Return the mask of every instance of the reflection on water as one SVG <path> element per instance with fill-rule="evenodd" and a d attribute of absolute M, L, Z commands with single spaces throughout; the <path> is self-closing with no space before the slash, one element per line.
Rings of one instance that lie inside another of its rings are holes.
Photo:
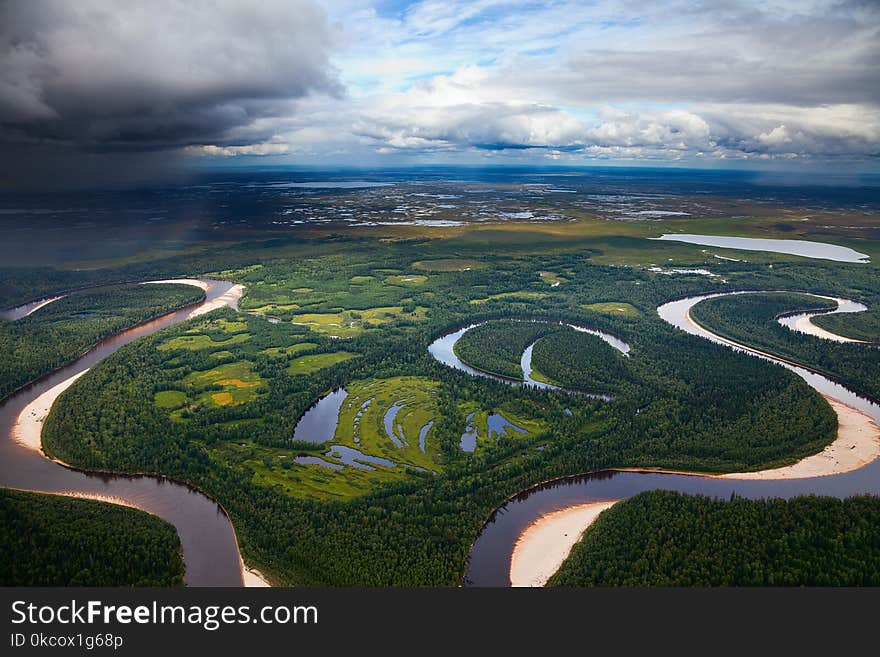
<path fill-rule="evenodd" d="M 426 438 L 428 433 L 432 427 L 435 422 L 432 420 L 422 427 L 419 434 L 419 448 L 424 454 L 426 450 Z"/>
<path fill-rule="evenodd" d="M 490 413 L 487 418 L 488 435 L 490 439 L 493 438 L 510 435 L 507 430 L 508 429 L 521 434 L 527 433 L 527 430 L 517 426 L 512 423 L 499 413 Z"/>
<path fill-rule="evenodd" d="M 396 463 L 388 459 L 363 453 L 356 449 L 347 446 L 339 445 L 332 445 L 327 454 L 327 456 L 337 459 L 346 465 L 362 469 L 371 470 L 376 470 L 370 464 L 383 466 L 391 468 L 396 467 Z"/>
<path fill-rule="evenodd" d="M 384 427 L 386 433 L 396 447 L 401 448 L 408 444 L 405 438 L 402 426 L 399 424 L 395 425 L 396 418 L 399 412 L 403 407 L 406 400 L 399 400 L 393 404 L 385 414 L 383 419 Z"/>
<path fill-rule="evenodd" d="M 301 455 L 294 458 L 294 461 L 299 464 L 306 465 L 317 465 L 335 470 L 340 470 L 346 467 L 342 464 L 329 461 L 318 457 L 305 455 Z"/>
<path fill-rule="evenodd" d="M 474 452 L 477 444 L 477 431 L 476 424 L 472 422 L 476 412 L 471 412 L 466 419 L 466 428 L 460 439 L 460 450 L 467 452 Z"/>
<path fill-rule="evenodd" d="M 344 388 L 338 388 L 319 400 L 305 412 L 295 426 L 293 439 L 308 442 L 320 444 L 332 440 L 336 431 L 340 409 L 348 393 Z"/>

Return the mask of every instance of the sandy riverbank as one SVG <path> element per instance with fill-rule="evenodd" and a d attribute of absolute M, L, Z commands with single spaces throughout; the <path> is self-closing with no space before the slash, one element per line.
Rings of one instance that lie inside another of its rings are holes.
<path fill-rule="evenodd" d="M 43 424 L 52 406 L 59 396 L 79 378 L 86 373 L 88 368 L 54 386 L 40 395 L 24 408 L 18 416 L 12 429 L 12 437 L 19 444 L 29 449 L 42 452 L 41 443 L 41 435 Z"/>
<path fill-rule="evenodd" d="M 880 427 L 867 415 L 834 399 L 825 397 L 838 416 L 838 437 L 820 453 L 807 457 L 790 466 L 755 472 L 725 474 L 720 477 L 735 479 L 785 479 L 835 475 L 858 469 L 880 457 Z"/>
<path fill-rule="evenodd" d="M 781 324 L 799 332 L 823 339 L 841 343 L 864 343 L 864 341 L 847 337 L 833 333 L 820 327 L 812 322 L 812 317 L 816 315 L 807 314 L 796 316 L 793 322 L 787 322 L 783 319 L 778 320 Z M 853 304 L 845 299 L 829 298 L 829 300 L 833 300 L 837 305 L 839 309 Z M 864 305 L 860 307 L 864 310 Z M 821 315 L 826 313 L 818 313 Z"/>
<path fill-rule="evenodd" d="M 258 570 L 247 566 L 246 566 L 242 560 L 242 579 L 245 588 L 267 588 L 272 586 L 269 582 L 265 575 Z"/>
<path fill-rule="evenodd" d="M 611 506 L 615 502 L 600 502 L 574 506 L 544 515 L 529 526 L 518 539 L 511 557 L 510 575 L 512 586 L 544 586 L 549 578 L 556 572 L 585 531 L 602 511 Z M 682 472 L 674 473 L 719 478 L 754 480 L 792 479 L 835 475 L 858 469 L 880 457 L 880 427 L 867 415 L 834 399 L 825 397 L 838 416 L 838 437 L 820 453 L 807 457 L 792 465 L 763 471 L 714 475 Z"/>
<path fill-rule="evenodd" d="M 526 528 L 517 541 L 511 559 L 510 576 L 512 587 L 537 587 L 544 586 L 548 580 L 559 568 L 583 534 L 601 512 L 613 505 L 617 501 L 605 501 L 578 505 L 544 515 Z"/>

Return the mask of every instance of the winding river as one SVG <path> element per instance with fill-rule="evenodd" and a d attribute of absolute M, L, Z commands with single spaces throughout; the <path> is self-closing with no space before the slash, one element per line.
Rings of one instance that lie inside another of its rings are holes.
<path fill-rule="evenodd" d="M 99 474 L 76 470 L 46 457 L 39 448 L 39 427 L 55 396 L 92 366 L 134 340 L 225 305 L 236 307 L 242 288 L 225 281 L 186 279 L 165 281 L 195 285 L 205 290 L 205 299 L 197 304 L 172 312 L 109 337 L 69 364 L 15 392 L 0 404 L 0 486 L 46 493 L 53 493 L 104 500 L 135 507 L 161 517 L 175 526 L 180 537 L 185 567 L 185 583 L 190 586 L 242 586 L 243 570 L 234 530 L 224 510 L 214 501 L 195 489 L 160 476 Z M 36 448 L 22 444 L 22 432 L 26 425 L 36 429 Z M 46 402 L 44 408 L 39 407 L 41 399 Z"/>
<path fill-rule="evenodd" d="M 243 569 L 235 532 L 225 512 L 217 503 L 195 489 L 160 476 L 91 473 L 73 469 L 47 457 L 39 449 L 39 428 L 36 432 L 36 448 L 22 437 L 22 423 L 38 427 L 57 395 L 92 366 L 130 342 L 223 305 L 236 307 L 242 288 L 223 281 L 185 279 L 167 281 L 201 286 L 207 294 L 203 301 L 128 329 L 99 343 L 75 361 L 17 391 L 0 403 L 0 486 L 33 491 L 102 499 L 139 508 L 173 523 L 180 537 L 186 569 L 185 581 L 188 586 L 242 586 Z M 603 471 L 552 481 L 522 492 L 497 509 L 481 531 L 472 548 L 464 584 L 480 586 L 510 586 L 510 559 L 518 539 L 531 524 L 548 514 L 592 503 L 620 500 L 647 490 L 661 489 L 723 497 L 734 493 L 745 498 L 780 497 L 814 494 L 842 497 L 864 493 L 880 494 L 880 460 L 874 460 L 863 467 L 831 476 L 762 480 L 660 472 Z M 805 368 L 719 336 L 694 323 L 689 310 L 702 300 L 742 292 L 701 295 L 663 304 L 657 309 L 660 317 L 681 330 L 786 367 L 831 401 L 847 405 L 880 424 L 880 407 L 842 385 Z M 505 379 L 469 367 L 454 355 L 455 342 L 479 322 L 437 338 L 428 350 L 442 363 L 468 373 L 519 385 L 545 385 L 531 378 L 531 344 L 521 360 L 525 381 Z M 614 336 L 568 323 L 573 328 L 595 334 L 626 355 L 630 346 Z M 838 301 L 838 313 L 853 308 Z"/>
<path fill-rule="evenodd" d="M 438 337 L 428 348 L 429 353 L 437 360 L 445 365 L 472 375 L 491 379 L 511 385 L 532 387 L 542 389 L 561 390 L 575 394 L 580 394 L 599 399 L 610 400 L 611 396 L 604 394 L 595 394 L 572 388 L 567 388 L 540 381 L 533 378 L 532 357 L 533 348 L 537 340 L 528 345 L 525 349 L 520 360 L 523 376 L 522 380 L 509 378 L 474 368 L 460 360 L 454 350 L 456 344 L 465 333 L 492 320 L 486 320 L 471 324 Z M 627 357 L 631 348 L 626 342 L 611 334 L 584 326 L 554 319 L 515 319 L 511 321 L 556 324 L 568 327 L 580 332 L 596 336 Z"/>
<path fill-rule="evenodd" d="M 857 494 L 880 494 L 880 458 L 861 467 L 835 475 L 773 479 L 747 478 L 750 474 L 719 477 L 699 474 L 608 470 L 555 480 L 522 492 L 498 508 L 483 527 L 470 552 L 467 572 L 463 582 L 467 586 L 511 586 L 511 556 L 519 539 L 535 523 L 556 513 L 596 503 L 620 500 L 645 491 L 660 489 L 727 498 L 734 494 L 745 498 L 788 497 L 809 494 L 845 497 Z M 845 386 L 810 370 L 716 335 L 694 322 L 689 310 L 702 300 L 732 294 L 747 294 L 751 292 L 738 292 L 701 295 L 663 304 L 657 310 L 660 317 L 674 326 L 689 333 L 781 365 L 798 375 L 835 405 L 839 402 L 863 414 L 876 424 L 880 424 L 880 406 L 859 396 Z"/>

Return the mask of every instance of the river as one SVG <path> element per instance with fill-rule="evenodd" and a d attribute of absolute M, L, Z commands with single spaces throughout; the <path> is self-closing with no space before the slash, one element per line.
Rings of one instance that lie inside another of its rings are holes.
<path fill-rule="evenodd" d="M 864 467 L 840 474 L 796 479 L 746 480 L 686 474 L 609 470 L 555 480 L 520 493 L 498 508 L 482 529 L 471 549 L 464 584 L 468 586 L 510 586 L 511 558 L 517 541 L 528 527 L 548 514 L 593 502 L 620 500 L 645 491 L 660 489 L 725 498 L 735 494 L 744 498 L 789 497 L 806 494 L 846 497 L 858 494 L 880 494 L 880 460 L 875 460 Z M 859 396 L 845 386 L 818 374 L 718 336 L 693 322 L 689 310 L 700 301 L 732 293 L 720 293 L 697 296 L 664 304 L 657 309 L 660 317 L 679 329 L 712 341 L 779 364 L 794 372 L 820 393 L 856 409 L 880 425 L 880 406 Z"/>
<path fill-rule="evenodd" d="M 197 281 L 186 280 L 187 284 L 197 284 L 205 290 L 206 297 L 202 302 L 159 317 L 105 339 L 73 362 L 15 392 L 0 404 L 0 485 L 23 490 L 97 498 L 133 506 L 158 516 L 174 525 L 180 537 L 185 568 L 185 583 L 189 586 L 242 586 L 242 568 L 235 532 L 223 509 L 213 500 L 189 486 L 158 476 L 136 476 L 88 473 L 66 467 L 46 457 L 42 452 L 24 446 L 14 439 L 15 426 L 23 411 L 49 390 L 77 376 L 130 342 L 222 305 L 236 305 L 241 288 L 228 282 L 211 280 Z"/>

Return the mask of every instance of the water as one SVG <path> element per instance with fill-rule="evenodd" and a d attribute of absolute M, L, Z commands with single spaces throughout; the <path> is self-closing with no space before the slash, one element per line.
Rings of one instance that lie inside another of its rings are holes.
<path fill-rule="evenodd" d="M 515 425 L 508 420 L 501 413 L 490 413 L 487 418 L 488 436 L 491 438 L 510 435 L 507 430 L 510 429 L 515 432 L 522 434 L 528 433 L 527 430 Z"/>
<path fill-rule="evenodd" d="M 476 425 L 471 423 L 476 412 L 471 412 L 466 419 L 466 428 L 460 439 L 460 450 L 467 452 L 474 452 L 476 448 L 478 434 Z"/>
<path fill-rule="evenodd" d="M 658 238 L 651 238 L 656 240 L 677 241 L 700 245 L 755 251 L 765 251 L 812 258 L 852 263 L 869 263 L 869 256 L 849 248 L 832 244 L 802 240 L 751 238 L 689 234 L 677 234 L 665 234 Z"/>
<path fill-rule="evenodd" d="M 434 423 L 434 420 L 430 421 L 420 429 L 419 436 L 419 448 L 424 454 L 426 450 L 426 441 L 427 435 Z"/>
<path fill-rule="evenodd" d="M 348 393 L 344 388 L 339 388 L 326 395 L 310 407 L 302 416 L 295 426 L 293 439 L 318 444 L 328 442 L 334 437 L 338 422 L 339 411 Z"/>
<path fill-rule="evenodd" d="M 62 299 L 68 295 L 60 295 L 53 297 L 47 297 L 5 310 L 0 311 L 0 320 L 13 321 L 29 316 L 41 308 L 55 301 Z"/>
<path fill-rule="evenodd" d="M 531 361 L 533 343 L 525 349 L 520 362 L 524 381 L 510 379 L 478 370 L 466 364 L 458 358 L 454 351 L 455 344 L 467 331 L 488 322 L 484 321 L 471 324 L 460 329 L 442 335 L 429 345 L 428 351 L 434 358 L 445 365 L 472 375 L 491 379 L 512 385 L 525 385 L 545 389 L 563 390 L 583 395 L 582 391 L 560 387 L 534 380 L 531 376 L 532 372 Z M 628 355 L 631 347 L 624 341 L 610 334 L 591 328 L 557 320 L 547 319 L 535 319 L 533 320 L 514 320 L 547 323 L 553 323 L 570 327 L 577 331 L 594 335 L 598 337 L 623 354 Z M 611 399 L 606 395 L 588 395 L 604 399 Z"/>
<path fill-rule="evenodd" d="M 79 493 L 121 500 L 164 519 L 174 525 L 180 537 L 185 565 L 185 583 L 190 586 L 242 586 L 239 550 L 232 526 L 222 509 L 215 501 L 186 485 L 173 482 L 164 477 L 90 474 L 66 468 L 35 451 L 19 445 L 12 437 L 12 429 L 21 411 L 39 396 L 54 386 L 87 369 L 132 341 L 190 318 L 198 308 L 228 292 L 233 284 L 220 281 L 209 281 L 205 302 L 196 307 L 180 310 L 120 333 L 101 342 L 79 359 L 9 396 L 0 406 L 0 485 L 25 490 L 52 493 Z"/>
<path fill-rule="evenodd" d="M 333 462 L 314 456 L 305 456 L 301 455 L 294 458 L 294 461 L 299 464 L 305 465 L 314 464 L 334 470 L 340 470 L 346 467 L 342 464 Z"/>
<path fill-rule="evenodd" d="M 401 448 L 408 445 L 402 427 L 398 424 L 395 428 L 395 421 L 398 414 L 406 400 L 401 400 L 394 403 L 385 414 L 383 419 L 385 432 L 397 448 Z"/>
<path fill-rule="evenodd" d="M 810 319 L 817 316 L 844 313 L 859 313 L 867 310 L 867 306 L 853 301 L 817 295 L 809 295 L 834 302 L 838 306 L 832 311 L 814 311 L 779 317 L 778 323 L 794 331 L 808 334 L 838 342 L 859 342 L 861 341 L 834 334 L 811 323 Z M 806 322 L 808 326 L 806 331 L 800 326 L 801 322 Z"/>
<path fill-rule="evenodd" d="M 346 465 L 362 469 L 371 470 L 376 470 L 370 464 L 383 466 L 391 468 L 396 467 L 396 463 L 388 459 L 372 455 L 365 454 L 358 450 L 351 447 L 340 445 L 332 445 L 327 454 L 327 456 L 337 459 Z"/>
<path fill-rule="evenodd" d="M 604 471 L 568 478 L 545 484 L 520 494 L 498 508 L 479 534 L 471 550 L 464 584 L 471 586 L 510 586 L 509 570 L 511 557 L 517 539 L 528 526 L 545 514 L 589 502 L 624 499 L 645 491 L 661 489 L 728 499 L 731 494 L 753 499 L 772 497 L 786 498 L 807 494 L 846 497 L 859 494 L 880 494 L 880 458 L 862 468 L 838 475 L 798 479 L 774 480 L 747 480 L 723 479 L 693 475 Z M 690 321 L 689 312 L 694 305 L 705 299 L 737 293 L 720 293 L 699 296 L 663 304 L 658 309 L 659 316 L 679 329 L 740 351 L 780 364 L 803 378 L 811 387 L 867 414 L 876 422 L 880 424 L 880 406 L 855 394 L 844 386 L 796 365 L 782 361 L 715 335 Z"/>

